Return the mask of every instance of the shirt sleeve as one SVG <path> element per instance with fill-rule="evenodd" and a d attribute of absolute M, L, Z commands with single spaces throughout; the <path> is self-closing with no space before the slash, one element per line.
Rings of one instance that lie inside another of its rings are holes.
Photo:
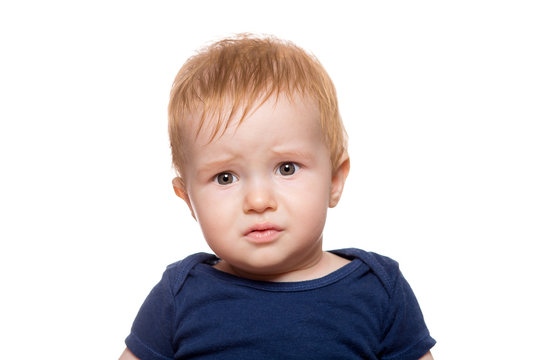
<path fill-rule="evenodd" d="M 417 360 L 424 355 L 435 345 L 436 341 L 430 336 L 417 300 L 411 288 L 397 267 L 393 291 L 390 300 L 385 323 L 385 331 L 382 346 L 382 354 L 381 358 L 385 360 Z"/>
<path fill-rule="evenodd" d="M 161 280 L 152 290 L 144 302 L 137 315 L 132 326 L 131 332 L 125 341 L 128 348 L 135 356 L 142 360 L 172 360 L 174 356 L 174 351 L 172 343 L 172 332 L 174 317 L 174 297 L 171 289 L 169 276 L 166 270 Z"/>

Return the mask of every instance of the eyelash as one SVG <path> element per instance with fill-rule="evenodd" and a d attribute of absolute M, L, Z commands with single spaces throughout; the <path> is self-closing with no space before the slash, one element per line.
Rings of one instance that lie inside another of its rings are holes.
<path fill-rule="evenodd" d="M 280 164 L 277 169 L 276 172 L 283 176 L 291 176 L 296 173 L 299 169 L 299 165 L 293 162 L 284 162 Z M 292 164 L 292 168 L 293 172 L 289 174 L 284 174 L 280 171 L 286 166 L 291 166 Z"/>
<path fill-rule="evenodd" d="M 214 177 L 214 181 L 218 183 L 220 185 L 228 185 L 238 181 L 238 180 L 237 176 L 236 176 L 230 172 L 223 172 L 218 174 Z M 226 178 L 224 182 L 220 181 L 220 177 L 221 177 L 224 176 L 230 177 L 230 183 Z"/>
<path fill-rule="evenodd" d="M 287 177 L 294 175 L 298 171 L 300 167 L 297 163 L 291 162 L 283 162 L 278 166 L 276 170 L 276 174 Z M 212 180 L 220 185 L 229 185 L 237 181 L 238 181 L 238 177 L 231 172 L 225 171 L 227 172 L 222 172 L 216 175 Z M 282 171 L 292 171 L 292 173 L 284 173 Z"/>

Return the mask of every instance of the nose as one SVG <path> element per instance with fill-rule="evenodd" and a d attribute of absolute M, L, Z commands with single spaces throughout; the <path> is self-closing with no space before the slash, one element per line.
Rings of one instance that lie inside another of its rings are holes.
<path fill-rule="evenodd" d="M 243 209 L 245 213 L 253 212 L 260 213 L 267 211 L 271 211 L 277 209 L 277 204 L 272 183 L 268 180 L 258 179 L 246 184 Z"/>

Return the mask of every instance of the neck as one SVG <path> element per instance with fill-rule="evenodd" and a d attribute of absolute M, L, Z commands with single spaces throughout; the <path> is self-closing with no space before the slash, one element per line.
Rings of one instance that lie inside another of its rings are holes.
<path fill-rule="evenodd" d="M 221 261 L 214 266 L 218 270 L 240 277 L 258 281 L 281 282 L 293 282 L 313 280 L 323 277 L 335 271 L 351 261 L 331 253 L 320 251 L 317 257 L 310 258 L 308 262 L 292 270 L 267 274 L 254 273 L 235 267 L 224 261 Z"/>

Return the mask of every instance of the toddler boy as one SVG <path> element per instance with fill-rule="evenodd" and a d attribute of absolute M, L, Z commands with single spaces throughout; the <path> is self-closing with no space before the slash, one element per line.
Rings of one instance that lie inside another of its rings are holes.
<path fill-rule="evenodd" d="M 179 175 L 172 181 L 176 194 L 185 201 L 214 254 L 198 253 L 169 266 L 142 306 L 126 341 L 127 348 L 120 359 L 412 359 L 432 359 L 429 351 L 435 342 L 430 336 L 413 293 L 392 259 L 355 249 L 322 251 L 322 235 L 328 208 L 337 206 L 349 169 L 345 132 L 340 118 L 334 86 L 326 72 L 317 60 L 293 44 L 275 39 L 242 35 L 215 43 L 188 60 L 179 72 L 173 85 L 169 107 L 169 131 L 174 165 Z"/>

